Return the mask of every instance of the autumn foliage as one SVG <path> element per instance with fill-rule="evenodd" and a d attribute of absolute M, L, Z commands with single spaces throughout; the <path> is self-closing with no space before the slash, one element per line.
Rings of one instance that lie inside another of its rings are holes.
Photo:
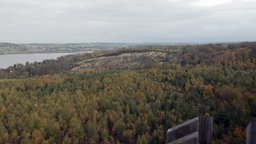
<path fill-rule="evenodd" d="M 223 44 L 179 47 L 174 53 L 168 48 L 149 49 L 153 51 L 160 50 L 170 53 L 163 60 L 146 67 L 131 69 L 116 69 L 85 72 L 70 74 L 67 69 L 72 66 L 70 61 L 76 61 L 92 57 L 88 55 L 77 58 L 65 57 L 60 61 L 67 61 L 68 67 L 59 61 L 40 64 L 30 64 L 14 68 L 8 68 L 14 70 L 15 75 L 4 70 L 0 72 L 1 77 L 0 84 L 0 143 L 100 143 L 104 144 L 121 143 L 164 143 L 166 130 L 188 119 L 207 114 L 214 117 L 214 143 L 218 144 L 229 143 L 236 144 L 245 143 L 245 128 L 249 121 L 256 117 L 256 65 L 255 61 L 256 53 L 256 43 L 240 43 L 238 44 Z M 55 70 L 47 72 L 35 68 L 52 67 L 52 64 L 56 65 Z M 24 75 L 29 68 L 33 69 L 36 75 Z M 131 53 L 131 50 L 123 50 L 122 53 Z M 59 73 L 60 68 L 64 71 Z M 146 47 L 137 49 L 146 49 Z"/>

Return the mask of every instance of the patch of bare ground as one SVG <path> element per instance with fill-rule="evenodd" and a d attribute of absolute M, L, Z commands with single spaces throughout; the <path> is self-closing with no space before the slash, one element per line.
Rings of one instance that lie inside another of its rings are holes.
<path fill-rule="evenodd" d="M 110 56 L 103 56 L 91 58 L 77 63 L 78 66 L 70 70 L 72 71 L 69 72 L 74 73 L 80 72 L 93 71 L 98 69 L 107 70 L 113 70 L 132 69 L 136 69 L 143 68 L 162 61 L 166 58 L 167 54 L 168 53 L 160 52 L 156 52 L 153 51 L 149 52 L 141 52 L 127 53 L 123 53 L 118 55 Z"/>

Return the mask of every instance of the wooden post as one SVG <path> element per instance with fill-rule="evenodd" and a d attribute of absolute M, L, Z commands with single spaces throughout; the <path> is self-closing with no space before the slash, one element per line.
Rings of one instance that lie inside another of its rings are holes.
<path fill-rule="evenodd" d="M 251 121 L 248 125 L 246 131 L 246 144 L 256 144 L 256 121 Z"/>
<path fill-rule="evenodd" d="M 200 117 L 199 122 L 199 144 L 211 144 L 212 142 L 212 134 L 213 126 L 212 128 L 213 124 L 213 118 L 209 116 L 202 116 L 204 117 Z"/>

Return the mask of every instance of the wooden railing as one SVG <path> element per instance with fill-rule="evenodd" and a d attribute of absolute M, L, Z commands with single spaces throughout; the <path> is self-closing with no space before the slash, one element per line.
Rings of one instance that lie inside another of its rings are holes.
<path fill-rule="evenodd" d="M 172 128 L 168 129 L 167 133 L 166 134 L 166 144 L 211 144 L 212 142 L 213 119 L 213 118 L 209 116 L 204 116 L 202 117 L 197 117 L 193 119 L 187 121 Z M 256 144 L 256 121 L 252 121 L 248 124 L 247 128 L 246 135 L 246 144 Z"/>
<path fill-rule="evenodd" d="M 211 143 L 212 135 L 212 121 L 213 123 L 212 117 L 206 116 L 204 117 L 197 117 L 193 119 L 187 121 L 170 129 L 168 129 L 167 134 L 166 143 L 169 144 L 177 144 L 181 143 L 190 144 L 196 144 L 200 143 L 205 144 L 209 144 Z"/>

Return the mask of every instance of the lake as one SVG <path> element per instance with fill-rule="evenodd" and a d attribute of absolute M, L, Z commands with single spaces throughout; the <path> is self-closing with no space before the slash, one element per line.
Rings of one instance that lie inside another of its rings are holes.
<path fill-rule="evenodd" d="M 27 62 L 31 63 L 36 62 L 38 62 L 49 59 L 57 59 L 59 57 L 72 54 L 73 53 L 37 53 L 33 54 L 14 54 L 0 55 L 0 68 L 6 68 L 15 64 L 25 64 Z"/>

